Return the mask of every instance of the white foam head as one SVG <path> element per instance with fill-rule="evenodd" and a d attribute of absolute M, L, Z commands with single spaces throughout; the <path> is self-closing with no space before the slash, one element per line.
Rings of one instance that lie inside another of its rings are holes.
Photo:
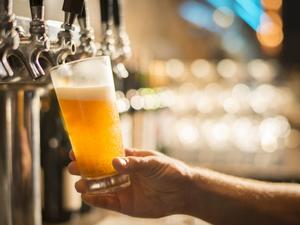
<path fill-rule="evenodd" d="M 115 93 L 113 88 L 109 86 L 101 86 L 95 87 L 97 86 L 93 87 L 89 87 L 77 88 L 79 87 L 56 88 L 55 90 L 58 98 L 64 100 L 85 100 L 83 101 L 92 100 L 105 100 L 114 101 L 115 99 Z"/>
<path fill-rule="evenodd" d="M 50 71 L 52 80 L 55 88 L 66 87 L 80 87 L 103 86 L 110 86 L 114 87 L 113 77 L 112 72 L 110 60 L 108 56 L 101 56 L 103 57 L 98 57 L 85 59 L 64 64 L 54 68 Z"/>

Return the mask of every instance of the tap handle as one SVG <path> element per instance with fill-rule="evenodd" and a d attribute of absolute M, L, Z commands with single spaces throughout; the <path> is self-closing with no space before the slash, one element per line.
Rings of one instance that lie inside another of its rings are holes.
<path fill-rule="evenodd" d="M 5 15 L 8 16 L 6 15 L 11 15 L 12 13 L 12 0 L 4 0 L 0 1 L 0 14 L 1 16 Z"/>
<path fill-rule="evenodd" d="M 43 0 L 30 0 L 30 7 L 37 6 L 43 6 Z"/>
<path fill-rule="evenodd" d="M 84 0 L 64 0 L 63 7 L 63 11 L 67 12 L 68 13 L 77 14 L 77 15 L 81 14 L 83 8 L 84 2 Z"/>
<path fill-rule="evenodd" d="M 80 13 L 77 17 L 78 21 L 81 31 L 84 31 L 89 29 L 90 27 L 90 23 L 89 18 L 87 5 L 86 1 L 84 1 L 83 8 L 81 14 Z"/>
<path fill-rule="evenodd" d="M 100 4 L 101 20 L 102 24 L 108 24 L 112 16 L 112 1 L 110 0 L 100 0 Z"/>
<path fill-rule="evenodd" d="M 84 1 L 81 13 L 79 14 L 78 15 L 78 19 L 83 18 L 81 19 L 86 19 L 87 17 L 87 15 L 86 2 Z"/>
<path fill-rule="evenodd" d="M 30 7 L 32 20 L 34 21 L 42 21 L 42 23 L 40 24 L 37 22 L 38 23 L 37 26 L 43 26 L 44 14 L 44 1 L 42 0 L 30 0 Z"/>
<path fill-rule="evenodd" d="M 121 26 L 122 20 L 121 22 L 122 18 L 122 10 L 121 1 L 119 0 L 113 0 L 113 19 L 115 27 L 118 28 Z"/>

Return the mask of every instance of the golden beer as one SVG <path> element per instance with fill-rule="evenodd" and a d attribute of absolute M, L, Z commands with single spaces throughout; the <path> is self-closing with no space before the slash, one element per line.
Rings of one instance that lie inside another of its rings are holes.
<path fill-rule="evenodd" d="M 116 172 L 112 165 L 112 159 L 118 156 L 123 156 L 124 152 L 122 144 L 121 132 L 119 122 L 119 116 L 115 104 L 115 98 L 114 89 L 108 86 L 108 87 L 61 88 L 57 88 L 56 91 L 63 116 L 77 162 L 81 175 L 85 178 L 92 179 L 110 176 L 116 174 Z"/>
<path fill-rule="evenodd" d="M 52 68 L 50 72 L 54 88 L 60 105 L 66 128 L 68 132 L 80 174 L 86 182 L 89 193 L 110 193 L 126 187 L 130 185 L 130 180 L 129 175 L 117 173 L 112 165 L 113 158 L 120 156 L 124 156 L 121 134 L 119 117 L 115 103 L 116 101 L 112 70 L 109 56 L 99 56 L 70 62 Z"/>

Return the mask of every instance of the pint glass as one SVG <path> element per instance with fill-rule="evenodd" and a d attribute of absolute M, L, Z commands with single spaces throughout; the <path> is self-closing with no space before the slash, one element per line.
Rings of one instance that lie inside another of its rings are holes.
<path fill-rule="evenodd" d="M 79 170 L 82 178 L 86 180 L 90 193 L 101 192 L 112 192 L 130 185 L 129 175 L 118 175 L 112 165 L 112 159 L 119 156 L 124 156 L 118 113 L 116 107 L 115 91 L 110 61 L 109 57 L 101 56 L 102 57 L 89 58 L 64 64 L 53 68 L 50 72 L 54 87 L 60 106 L 67 132 L 68 132 Z"/>

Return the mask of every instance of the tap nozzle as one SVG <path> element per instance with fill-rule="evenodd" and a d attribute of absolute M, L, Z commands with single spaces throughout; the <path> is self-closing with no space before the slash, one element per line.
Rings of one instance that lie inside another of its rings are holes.
<path fill-rule="evenodd" d="M 113 36 L 113 32 L 112 7 L 112 1 L 110 0 L 100 0 L 101 21 L 101 31 L 103 38 L 100 44 L 100 48 L 98 52 L 98 54 L 102 55 L 106 55 L 112 57 L 115 53 L 115 41 Z"/>
<path fill-rule="evenodd" d="M 58 65 L 64 63 L 67 57 L 71 55 L 74 55 L 76 51 L 76 45 L 73 39 L 72 30 L 73 32 L 74 28 L 73 24 L 76 18 L 76 14 L 71 13 L 69 12 L 65 12 L 65 20 L 61 27 L 62 29 L 57 35 L 58 40 L 55 42 L 51 42 L 50 51 L 46 53 L 49 60 L 53 66 Z"/>
<path fill-rule="evenodd" d="M 92 27 L 90 26 L 89 15 L 88 11 L 87 4 L 88 3 L 84 2 L 82 13 L 77 17 L 79 26 L 80 26 L 80 45 L 78 46 L 75 58 L 80 58 L 84 56 L 91 57 L 96 55 L 97 51 L 97 49 L 94 40 L 95 39 L 94 35 L 94 31 Z"/>
<path fill-rule="evenodd" d="M 113 57 L 113 62 L 114 60 L 117 64 L 118 63 L 123 61 L 131 56 L 131 52 L 130 41 L 127 33 L 125 27 L 123 20 L 123 12 L 121 0 L 112 0 L 113 2 L 113 18 L 115 29 L 115 45 L 116 49 L 115 54 Z"/>
<path fill-rule="evenodd" d="M 35 80 L 45 75 L 45 72 L 39 62 L 39 58 L 41 53 L 50 49 L 50 42 L 46 34 L 47 28 L 44 22 L 44 7 L 40 5 L 31 7 L 32 20 L 30 23 L 30 36 L 24 36 L 21 32 L 19 33 L 21 38 L 20 47 L 16 50 L 17 54 L 21 59 L 32 77 Z"/>
<path fill-rule="evenodd" d="M 57 65 L 61 64 L 65 62 L 68 56 L 73 56 L 76 52 L 76 47 L 75 42 L 73 38 L 72 32 L 75 30 L 74 25 L 73 25 L 77 16 L 77 15 L 81 14 L 84 0 L 64 0 L 63 7 L 63 11 L 65 12 L 64 21 L 64 22 L 61 27 L 62 29 L 57 35 L 58 40 L 56 42 L 52 42 L 50 47 L 50 51 L 46 53 L 45 52 L 45 57 L 49 60 L 52 65 Z"/>
<path fill-rule="evenodd" d="M 20 40 L 18 34 L 15 29 L 15 19 L 13 14 L 2 14 L 1 12 L 0 19 L 0 79 L 4 79 L 13 76 L 13 71 L 8 61 L 7 56 L 8 58 L 8 53 L 10 50 L 14 50 L 18 48 Z M 10 10 L 7 10 L 4 12 L 9 13 Z"/>

